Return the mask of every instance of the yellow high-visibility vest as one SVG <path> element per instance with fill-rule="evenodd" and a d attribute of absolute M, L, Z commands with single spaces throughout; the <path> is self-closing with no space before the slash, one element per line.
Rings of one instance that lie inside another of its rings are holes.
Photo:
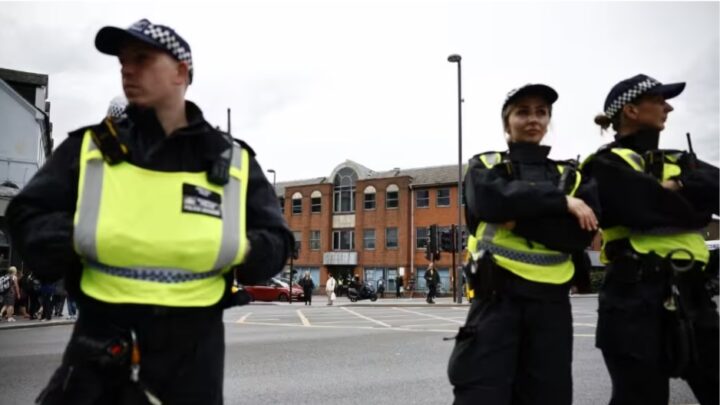
<path fill-rule="evenodd" d="M 229 181 L 224 187 L 208 182 L 206 172 L 163 172 L 144 169 L 125 161 L 112 165 L 105 162 L 88 129 L 84 135 L 81 152 L 78 197 L 74 222 L 74 246 L 83 263 L 80 287 L 85 294 L 102 302 L 156 305 L 174 307 L 202 307 L 214 305 L 221 299 L 225 288 L 224 274 L 233 266 L 243 262 L 247 246 L 246 227 L 246 200 L 249 171 L 249 153 L 237 145 L 233 146 Z"/>
<path fill-rule="evenodd" d="M 571 255 L 550 249 L 540 243 L 528 240 L 496 224 L 481 222 L 475 231 L 468 239 L 468 250 L 473 257 L 477 257 L 484 251 L 492 253 L 494 261 L 500 266 L 527 280 L 551 284 L 562 284 L 570 280 L 574 273 L 574 266 L 572 262 Z M 486 153 L 477 157 L 488 169 L 498 164 L 502 163 L 502 155 L 498 153 Z M 582 178 L 579 171 L 575 171 L 574 184 L 568 195 L 574 195 L 580 185 Z M 558 164 L 557 168 L 561 175 L 566 170 L 566 166 Z"/>
<path fill-rule="evenodd" d="M 637 253 L 646 254 L 653 252 L 661 257 L 665 257 L 671 252 L 678 249 L 684 249 L 691 252 L 695 260 L 707 264 L 709 257 L 709 253 L 700 230 L 695 231 L 679 229 L 660 228 L 645 230 L 635 230 L 620 225 L 602 230 L 603 243 L 600 258 L 603 263 L 609 263 L 606 253 L 606 247 L 609 242 L 627 238 L 631 246 Z M 624 162 L 638 172 L 645 172 L 645 160 L 641 155 L 630 149 L 624 148 L 611 148 L 611 152 L 622 158 Z M 680 153 L 665 154 L 665 160 L 663 164 L 663 172 L 661 181 L 668 180 L 681 174 L 682 169 L 677 163 Z M 673 255 L 673 259 L 691 259 L 688 255 L 681 251 Z"/>

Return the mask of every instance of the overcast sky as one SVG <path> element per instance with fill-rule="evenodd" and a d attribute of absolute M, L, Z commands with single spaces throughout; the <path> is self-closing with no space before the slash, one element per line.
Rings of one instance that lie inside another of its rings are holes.
<path fill-rule="evenodd" d="M 208 121 L 226 129 L 226 108 L 232 108 L 232 134 L 252 145 L 263 168 L 277 170 L 277 182 L 330 175 L 334 167 L 348 158 L 375 170 L 457 164 L 457 66 L 446 61 L 451 53 L 462 54 L 463 118 L 463 162 L 476 153 L 505 148 L 499 110 L 508 90 L 533 81 L 552 85 L 559 93 L 546 143 L 553 146 L 552 158 L 584 157 L 612 139 L 611 134 L 602 135 L 593 120 L 613 84 L 641 72 L 664 82 L 687 81 L 686 91 L 670 103 L 674 106 L 661 141 L 662 147 L 685 148 L 685 132 L 691 132 L 698 157 L 719 164 L 720 78 L 720 3 L 530 2 L 432 2 L 387 0 L 380 2 L 294 2 L 186 3 L 0 3 L 0 67 L 48 74 L 56 145 L 74 128 L 101 121 L 111 98 L 122 93 L 118 60 L 94 50 L 94 35 L 104 24 L 125 27 L 142 18 L 174 27 L 192 46 L 195 75 L 187 96 L 202 108 Z"/>

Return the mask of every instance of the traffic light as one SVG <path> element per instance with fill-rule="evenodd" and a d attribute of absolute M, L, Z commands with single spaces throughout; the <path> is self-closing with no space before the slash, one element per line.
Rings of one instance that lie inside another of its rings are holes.
<path fill-rule="evenodd" d="M 438 229 L 437 225 L 431 225 L 429 228 L 429 239 L 427 249 L 429 251 L 432 253 L 436 253 L 439 251 L 438 246 Z"/>
<path fill-rule="evenodd" d="M 442 251 L 449 252 L 454 252 L 454 247 L 452 230 L 448 229 L 441 232 L 440 235 L 440 247 Z"/>
<path fill-rule="evenodd" d="M 299 241 L 295 241 L 294 244 L 292 253 L 292 257 L 295 261 L 296 260 L 299 258 L 299 253 L 301 242 Z"/>
<path fill-rule="evenodd" d="M 461 251 L 462 251 L 466 250 L 467 246 L 467 240 L 468 236 L 465 230 L 464 229 L 461 233 Z"/>
<path fill-rule="evenodd" d="M 427 260 L 432 261 L 434 257 L 437 257 L 438 250 L 438 232 L 437 225 L 431 225 L 429 228 L 429 233 L 427 237 L 426 256 Z"/>

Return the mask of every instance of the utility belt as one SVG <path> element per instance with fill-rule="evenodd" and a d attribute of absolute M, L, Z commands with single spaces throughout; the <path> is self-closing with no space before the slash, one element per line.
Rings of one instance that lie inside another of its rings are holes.
<path fill-rule="evenodd" d="M 470 259 L 465 265 L 463 269 L 468 285 L 474 290 L 475 296 L 482 300 L 494 300 L 506 295 L 520 296 L 526 298 L 545 300 L 568 299 L 569 287 L 568 283 L 558 284 L 543 283 L 527 280 L 496 264 L 491 253 L 486 251 L 477 259 Z"/>
<path fill-rule="evenodd" d="M 661 296 L 665 329 L 663 340 L 663 349 L 668 374 L 672 377 L 682 377 L 699 364 L 699 356 L 695 330 L 697 323 L 709 319 L 717 325 L 717 314 L 709 297 L 698 297 L 693 295 L 706 293 L 703 288 L 696 288 L 698 284 L 703 284 L 708 276 L 702 271 L 703 263 L 692 260 L 673 260 L 673 255 L 680 252 L 693 257 L 690 251 L 677 249 L 664 258 L 653 253 L 641 255 L 629 249 L 622 254 L 613 255 L 612 264 L 608 269 L 606 283 L 641 284 L 654 284 L 653 290 L 662 291 Z"/>
<path fill-rule="evenodd" d="M 118 326 L 107 321 L 95 326 L 92 319 L 83 318 L 82 312 L 67 347 L 61 368 L 35 401 L 39 404 L 65 402 L 65 395 L 72 392 L 79 379 L 87 377 L 87 370 L 92 370 L 92 374 L 103 387 L 93 392 L 85 393 L 89 397 L 96 395 L 102 396 L 104 389 L 111 386 L 119 388 L 118 395 L 134 398 L 132 402 L 139 404 L 162 405 L 161 401 L 140 378 L 142 354 L 135 329 Z"/>
<path fill-rule="evenodd" d="M 634 251 L 626 239 L 612 243 L 616 245 L 607 251 L 608 258 L 612 264 L 607 267 L 606 277 L 608 281 L 624 283 L 653 282 L 667 282 L 673 274 L 674 269 L 678 271 L 678 275 L 684 277 L 688 274 L 701 270 L 702 263 L 691 260 L 680 260 L 672 259 L 673 253 L 664 258 L 652 252 L 648 254 L 641 254 Z"/>

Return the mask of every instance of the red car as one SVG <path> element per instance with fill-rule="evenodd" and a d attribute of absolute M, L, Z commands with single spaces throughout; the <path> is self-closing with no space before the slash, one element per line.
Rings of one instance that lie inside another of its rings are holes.
<path fill-rule="evenodd" d="M 250 296 L 253 301 L 274 301 L 276 300 L 286 302 L 290 296 L 288 284 L 275 278 L 266 281 L 252 286 L 248 285 L 242 286 Z M 293 301 L 303 301 L 303 293 L 302 288 L 298 288 L 294 286 L 292 293 Z"/>

